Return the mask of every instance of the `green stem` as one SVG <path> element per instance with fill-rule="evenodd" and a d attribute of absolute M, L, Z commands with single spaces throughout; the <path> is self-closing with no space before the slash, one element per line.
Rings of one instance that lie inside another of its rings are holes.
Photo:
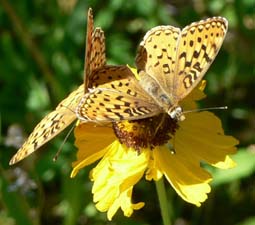
<path fill-rule="evenodd" d="M 161 212 L 162 217 L 163 221 L 163 225 L 171 225 L 170 213 L 170 209 L 169 207 L 170 205 L 167 199 L 167 197 L 164 183 L 164 179 L 163 178 L 155 182 L 156 183 L 156 187 L 159 200 L 159 201 Z"/>

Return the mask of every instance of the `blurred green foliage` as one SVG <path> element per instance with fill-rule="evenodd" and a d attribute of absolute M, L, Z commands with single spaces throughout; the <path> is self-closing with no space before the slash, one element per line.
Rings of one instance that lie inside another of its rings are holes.
<path fill-rule="evenodd" d="M 62 224 L 66 225 L 81 224 L 130 224 L 135 225 L 160 224 L 161 219 L 154 184 L 143 181 L 136 186 L 135 195 L 147 205 L 130 218 L 124 218 L 122 213 L 117 214 L 112 222 L 106 222 L 106 215 L 97 211 L 92 203 L 91 184 L 88 178 L 89 167 L 74 179 L 70 179 L 71 164 L 75 157 L 75 149 L 72 136 L 65 145 L 57 162 L 53 163 L 52 158 L 61 144 L 65 134 L 61 135 L 16 166 L 8 167 L 8 161 L 17 150 L 14 146 L 23 141 L 24 134 L 27 135 L 46 113 L 53 109 L 69 92 L 82 83 L 86 15 L 88 7 L 93 7 L 96 26 L 102 27 L 106 36 L 107 60 L 108 64 L 128 64 L 133 66 L 138 44 L 147 30 L 158 25 L 169 24 L 181 27 L 203 18 L 218 15 L 226 17 L 229 22 L 229 30 L 221 50 L 206 76 L 208 83 L 206 91 L 208 96 L 201 106 L 228 106 L 229 110 L 216 112 L 222 120 L 227 134 L 233 135 L 239 139 L 241 148 L 234 158 L 238 165 L 236 169 L 225 171 L 211 170 L 215 177 L 209 198 L 199 209 L 186 203 L 169 187 L 168 193 L 172 200 L 173 216 L 176 224 L 216 224 L 251 225 L 255 224 L 255 111 L 255 41 L 255 0 L 222 0 L 173 1 L 167 0 L 123 0 L 101 1 L 97 0 L 17 1 L 0 0 L 0 128 L 1 162 L 0 193 L 0 224 L 16 225 Z"/>

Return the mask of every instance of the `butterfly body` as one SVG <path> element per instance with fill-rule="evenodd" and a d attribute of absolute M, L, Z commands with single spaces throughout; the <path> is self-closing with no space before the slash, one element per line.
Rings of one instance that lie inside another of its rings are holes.
<path fill-rule="evenodd" d="M 162 108 L 162 112 L 164 112 L 168 114 L 172 119 L 176 119 L 182 122 L 185 118 L 183 114 L 182 113 L 182 109 L 181 107 L 177 105 L 173 105 L 174 100 L 172 96 L 167 93 L 151 76 L 147 74 L 143 71 L 139 72 L 140 77 L 140 81 L 139 82 L 141 86 L 155 101 Z"/>

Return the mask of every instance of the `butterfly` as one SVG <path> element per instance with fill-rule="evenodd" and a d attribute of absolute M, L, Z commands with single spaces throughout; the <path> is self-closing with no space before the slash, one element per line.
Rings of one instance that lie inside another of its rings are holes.
<path fill-rule="evenodd" d="M 74 91 L 66 98 L 60 102 L 56 109 L 44 117 L 34 129 L 33 131 L 25 142 L 15 155 L 12 158 L 9 163 L 11 165 L 16 163 L 29 155 L 35 151 L 44 144 L 60 133 L 76 119 L 77 119 L 76 115 L 74 112 L 77 106 L 85 93 L 89 91 L 87 90 L 92 87 L 90 83 L 90 77 L 92 72 L 97 69 L 104 66 L 106 64 L 105 49 L 105 38 L 104 33 L 101 28 L 94 28 L 93 15 L 91 7 L 88 11 L 87 22 L 87 31 L 86 42 L 84 70 L 84 84 L 80 86 Z"/>
<path fill-rule="evenodd" d="M 200 82 L 215 58 L 224 40 L 227 31 L 228 23 L 226 19 L 222 17 L 213 17 L 198 22 L 194 22 L 182 29 L 172 26 L 158 26 L 153 28 L 147 32 L 139 46 L 136 61 L 137 70 L 139 75 L 139 80 L 135 79 L 131 72 L 125 71 L 127 76 L 120 79 L 115 79 L 111 86 L 94 88 L 84 95 L 76 110 L 77 117 L 82 121 L 96 121 L 105 122 L 110 121 L 133 120 L 141 119 L 151 117 L 162 113 L 166 113 L 173 119 L 180 121 L 185 119 L 180 103 Z M 118 76 L 118 70 L 111 75 Z M 97 72 L 97 77 L 102 72 Z"/>

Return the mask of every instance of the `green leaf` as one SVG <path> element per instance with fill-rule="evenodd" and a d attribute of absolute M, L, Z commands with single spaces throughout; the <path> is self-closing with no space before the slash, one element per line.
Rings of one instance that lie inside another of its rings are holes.
<path fill-rule="evenodd" d="M 251 217 L 247 219 L 242 222 L 241 222 L 235 225 L 254 225 L 255 223 L 255 217 Z"/>

